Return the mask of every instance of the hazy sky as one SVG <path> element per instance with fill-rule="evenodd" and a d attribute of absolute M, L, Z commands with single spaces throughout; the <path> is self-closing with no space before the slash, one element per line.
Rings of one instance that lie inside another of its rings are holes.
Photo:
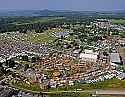
<path fill-rule="evenodd" d="M 38 10 L 44 9 L 59 10 L 125 10 L 125 0 L 0 0 L 0 10 L 30 10 L 31 9 L 35 10 L 40 9 Z"/>

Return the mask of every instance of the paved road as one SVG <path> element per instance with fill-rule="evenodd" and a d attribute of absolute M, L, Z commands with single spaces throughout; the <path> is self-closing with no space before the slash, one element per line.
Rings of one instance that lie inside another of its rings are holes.
<path fill-rule="evenodd" d="M 46 92 L 41 92 L 44 94 L 50 94 L 63 93 L 93 93 L 93 91 L 89 90 L 86 90 L 82 91 L 58 91 Z"/>
<path fill-rule="evenodd" d="M 98 96 L 99 94 L 106 95 L 125 95 L 125 90 L 97 90 L 96 93 Z"/>
<path fill-rule="evenodd" d="M 125 90 L 85 90 L 83 91 L 61 91 L 47 92 L 41 92 L 44 94 L 48 94 L 55 93 L 53 94 L 60 93 L 92 93 L 93 94 L 94 93 L 98 95 L 125 95 Z"/>

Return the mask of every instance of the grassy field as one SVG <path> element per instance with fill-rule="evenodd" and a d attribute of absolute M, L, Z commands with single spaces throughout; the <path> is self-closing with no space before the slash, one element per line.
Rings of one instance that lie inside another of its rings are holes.
<path fill-rule="evenodd" d="M 103 82 L 99 82 L 94 84 L 87 84 L 83 85 L 84 89 L 115 89 L 113 90 L 118 89 L 125 89 L 125 80 L 119 80 L 115 78 L 112 79 L 108 80 L 107 80 Z"/>
<path fill-rule="evenodd" d="M 17 81 L 14 83 L 13 81 L 12 84 L 13 86 L 19 88 L 19 89 L 23 89 L 32 91 L 41 92 L 42 91 L 39 85 L 40 84 L 29 84 L 31 85 L 24 83 L 26 82 L 21 81 Z"/>
<path fill-rule="evenodd" d="M 0 34 L 0 41 L 5 41 L 10 39 L 16 41 L 22 41 L 26 43 L 33 43 L 37 44 L 42 43 L 51 43 L 56 39 L 57 39 L 56 35 L 55 37 L 53 32 L 57 32 L 56 33 L 65 31 L 67 30 L 61 29 L 50 29 L 48 30 L 47 30 L 42 33 L 36 33 L 34 30 L 31 32 L 26 33 L 28 34 L 20 33 L 15 34 L 17 33 L 4 34 Z"/>
<path fill-rule="evenodd" d="M 12 86 L 17 88 L 28 92 L 29 90 L 29 92 L 38 93 L 42 92 L 42 91 L 39 86 L 38 84 L 33 84 L 29 85 L 24 82 L 20 81 L 15 82 L 17 83 L 12 83 Z M 46 95 L 48 97 L 91 97 L 91 94 L 89 93 L 55 93 L 57 94 L 53 93 L 48 93 L 50 94 L 43 94 Z"/>
<path fill-rule="evenodd" d="M 78 83 L 73 86 L 67 86 L 60 88 L 55 88 L 57 89 L 51 88 L 49 91 L 66 90 L 72 90 L 81 89 L 86 90 L 101 89 L 108 89 L 119 90 L 117 89 L 122 90 L 120 89 L 124 90 L 125 88 L 125 80 L 119 80 L 115 78 L 109 80 L 107 80 L 103 82 L 94 83 L 86 84 L 80 84 Z"/>
<path fill-rule="evenodd" d="M 125 55 L 125 48 L 123 48 L 123 52 Z"/>
<path fill-rule="evenodd" d="M 38 44 L 41 43 L 49 43 L 53 42 L 56 38 L 52 33 L 53 32 L 47 31 L 46 31 L 42 33 L 38 33 L 32 32 L 33 33 L 24 34 L 24 36 L 22 36 L 22 37 L 26 43 L 28 43 L 26 42 Z"/>
<path fill-rule="evenodd" d="M 117 20 L 119 19 L 112 19 L 112 23 L 115 24 L 125 24 L 125 20 L 121 19 Z"/>
<path fill-rule="evenodd" d="M 66 90 L 64 91 L 72 90 L 81 89 L 86 90 L 101 89 L 106 89 L 121 90 L 125 90 L 125 80 L 119 80 L 115 78 L 109 80 L 107 80 L 103 82 L 94 83 L 86 84 L 81 84 L 77 83 L 73 86 L 67 86 L 56 88 L 52 88 L 48 90 L 50 91 L 61 91 Z M 41 90 L 38 84 L 33 84 L 29 85 L 21 81 L 19 81 L 14 84 L 14 85 L 18 87 L 27 89 L 35 91 L 41 91 Z"/>
<path fill-rule="evenodd" d="M 125 88 L 125 80 L 119 80 L 115 78 L 109 80 L 107 80 L 103 82 L 100 82 L 92 84 L 77 84 L 73 86 L 69 87 L 70 86 L 65 86 L 61 88 L 52 88 L 47 91 L 53 92 L 51 91 L 67 91 L 79 89 L 82 88 L 80 89 L 87 90 L 102 89 L 120 90 L 124 90 Z M 21 81 L 17 81 L 19 82 L 13 83 L 14 86 L 20 89 L 22 89 L 32 91 L 35 93 L 36 92 L 41 93 L 39 92 L 43 92 L 42 91 L 39 86 L 38 84 L 33 84 L 29 85 Z M 64 94 L 57 93 L 55 94 L 51 93 L 47 96 L 50 97 L 91 97 L 91 95 L 87 93 L 69 93 L 71 94 L 67 93 L 62 93 Z M 105 95 L 104 95 L 99 96 L 102 97 L 123 97 L 121 96 Z"/>
<path fill-rule="evenodd" d="M 55 37 L 47 33 L 31 33 L 27 38 L 26 36 L 26 40 L 32 43 L 51 43 L 55 38 Z"/>
<path fill-rule="evenodd" d="M 37 33 L 33 32 L 28 34 L 28 35 L 23 37 L 26 42 L 28 41 L 32 43 L 52 43 L 56 38 L 53 33 L 53 32 L 57 32 L 55 33 L 66 31 L 63 29 L 50 29 L 48 30 L 47 30 L 42 33 Z"/>

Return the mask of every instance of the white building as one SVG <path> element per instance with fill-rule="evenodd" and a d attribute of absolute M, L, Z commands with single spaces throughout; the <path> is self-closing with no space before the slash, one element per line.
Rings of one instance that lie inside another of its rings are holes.
<path fill-rule="evenodd" d="M 84 61 L 87 61 L 96 62 L 98 57 L 97 58 L 97 54 L 93 54 L 95 53 L 91 54 L 81 53 L 80 55 L 80 59 Z"/>
<path fill-rule="evenodd" d="M 80 54 L 80 58 L 83 62 L 84 61 L 96 62 L 98 57 L 98 53 L 97 52 L 93 52 L 93 50 L 87 50 L 87 48 L 84 52 L 86 53 L 82 53 Z"/>

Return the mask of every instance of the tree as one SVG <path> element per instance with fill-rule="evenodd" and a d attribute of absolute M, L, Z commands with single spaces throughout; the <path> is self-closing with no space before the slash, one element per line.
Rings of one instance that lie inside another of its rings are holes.
<path fill-rule="evenodd" d="M 2 63 L 0 63 L 0 67 L 2 67 Z"/>
<path fill-rule="evenodd" d="M 25 64 L 24 71 L 26 71 L 29 67 L 29 65 L 27 64 Z"/>
<path fill-rule="evenodd" d="M 37 57 L 32 57 L 31 60 L 32 63 L 35 63 L 37 59 L 35 58 Z"/>
<path fill-rule="evenodd" d="M 15 64 L 14 60 L 9 60 L 8 62 L 8 66 L 11 68 L 12 68 L 16 65 Z"/>
<path fill-rule="evenodd" d="M 9 62 L 10 61 L 6 60 L 5 65 L 8 66 Z"/>
<path fill-rule="evenodd" d="M 22 56 L 22 60 L 24 61 L 28 61 L 28 56 L 26 55 L 24 56 Z"/>

